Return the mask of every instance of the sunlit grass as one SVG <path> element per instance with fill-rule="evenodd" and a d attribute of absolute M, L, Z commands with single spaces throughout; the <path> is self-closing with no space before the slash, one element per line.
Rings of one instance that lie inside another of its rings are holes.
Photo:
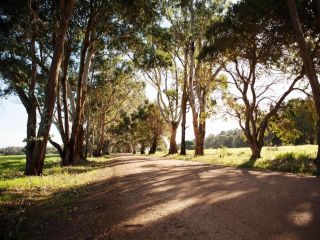
<path fill-rule="evenodd" d="M 205 156 L 194 156 L 194 151 L 187 151 L 187 156 L 181 156 L 177 154 L 173 155 L 168 155 L 167 157 L 175 159 L 193 161 L 197 161 L 215 165 L 220 165 L 238 167 L 244 167 L 270 170 L 303 174 L 314 174 L 315 170 L 312 160 L 316 156 L 317 146 L 315 145 L 303 145 L 299 146 L 292 146 L 270 147 L 264 147 L 262 151 L 262 157 L 253 163 L 250 160 L 251 152 L 249 148 L 229 148 L 209 149 L 205 149 Z M 158 152 L 156 156 L 165 156 L 164 152 Z"/>
<path fill-rule="evenodd" d="M 25 165 L 25 156 L 0 156 L 0 201 L 9 201 L 17 198 L 18 195 L 32 198 L 42 196 L 46 196 L 56 192 L 62 191 L 89 184 L 93 182 L 106 177 L 111 170 L 106 167 L 109 159 L 105 157 L 92 159 L 85 164 L 78 166 L 60 167 L 60 159 L 58 155 L 50 155 L 46 157 L 44 172 L 43 176 L 24 176 L 23 173 Z M 301 146 L 264 147 L 262 151 L 262 158 L 253 163 L 249 161 L 251 153 L 250 148 L 231 148 L 209 149 L 205 149 L 205 156 L 194 157 L 194 151 L 188 151 L 186 156 L 174 155 L 168 155 L 165 157 L 176 159 L 192 161 L 197 161 L 209 164 L 217 165 L 263 169 L 302 174 L 314 174 L 315 169 L 312 160 L 316 155 L 317 146 L 313 145 L 305 145 Z M 154 156 L 164 156 L 165 152 L 157 152 Z"/>
<path fill-rule="evenodd" d="M 60 159 L 58 155 L 47 156 L 45 160 L 44 174 L 41 176 L 24 176 L 23 173 L 25 165 L 25 156 L 0 156 L 0 201 L 8 201 L 16 198 L 17 195 L 20 195 L 31 198 L 49 195 L 57 191 L 66 190 L 84 185 L 89 184 L 108 175 L 107 169 L 103 166 L 107 166 L 108 158 L 106 157 L 92 159 L 85 164 L 79 166 L 61 167 L 60 164 Z"/>

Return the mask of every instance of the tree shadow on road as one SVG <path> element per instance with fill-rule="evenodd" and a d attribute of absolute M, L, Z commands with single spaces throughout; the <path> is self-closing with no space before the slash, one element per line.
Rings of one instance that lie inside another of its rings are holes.
<path fill-rule="evenodd" d="M 296 239 L 320 239 L 319 227 L 320 223 L 320 182 L 315 178 L 254 171 L 224 167 L 218 167 L 202 164 L 174 164 L 168 160 L 153 160 L 141 158 L 128 160 L 120 158 L 115 160 L 110 166 L 117 167 L 121 174 L 110 179 L 67 191 L 58 193 L 46 199 L 29 203 L 25 213 L 21 213 L 14 217 L 15 222 L 8 222 L 8 219 L 0 219 L 4 225 L 1 231 L 10 236 L 8 231 L 22 238 L 51 239 L 272 239 Z M 10 230 L 7 224 L 18 227 Z M 129 169 L 139 169 L 135 173 Z"/>

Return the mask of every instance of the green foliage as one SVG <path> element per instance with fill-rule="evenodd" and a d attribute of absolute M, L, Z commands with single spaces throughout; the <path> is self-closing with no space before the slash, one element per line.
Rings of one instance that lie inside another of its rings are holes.
<path fill-rule="evenodd" d="M 271 120 L 270 127 L 271 131 L 285 143 L 290 144 L 311 144 L 315 143 L 316 139 L 317 123 L 317 116 L 313 100 L 305 99 L 291 99 L 282 107 L 277 115 Z"/>
<path fill-rule="evenodd" d="M 186 149 L 189 150 L 194 150 L 195 149 L 195 145 L 194 141 L 186 140 L 185 143 Z"/>
<path fill-rule="evenodd" d="M 205 140 L 205 148 L 212 148 L 214 149 L 222 147 L 235 148 L 243 147 L 247 146 L 247 144 L 243 135 L 242 131 L 238 129 L 234 129 L 236 130 L 223 131 L 217 135 L 209 135 Z"/>
<path fill-rule="evenodd" d="M 275 26 L 276 25 L 275 18 L 269 10 L 271 7 L 275 8 L 280 7 L 279 1 L 246 0 L 244 1 L 240 1 L 229 7 L 227 12 L 222 20 L 213 24 L 208 28 L 207 33 L 208 44 L 203 50 L 201 57 L 215 57 L 222 53 L 224 58 L 225 57 L 232 60 L 240 56 L 246 59 L 251 59 L 255 56 L 259 56 L 258 63 L 264 64 L 271 60 L 274 61 L 282 56 L 283 46 L 275 44 L 283 40 L 284 36 L 280 34 L 274 34 Z M 256 45 L 259 49 L 248 48 L 252 44 Z M 278 32 L 281 29 L 276 28 Z"/>
<path fill-rule="evenodd" d="M 128 146 L 131 146 L 135 149 L 138 145 L 141 147 L 150 147 L 155 139 L 157 143 L 165 132 L 165 122 L 162 117 L 158 106 L 153 103 L 148 103 L 147 101 L 142 105 L 140 105 L 137 109 L 130 114 L 123 112 L 122 115 L 122 120 L 118 123 L 113 130 L 114 132 L 114 141 L 116 141 L 117 151 L 122 152 L 128 152 Z"/>

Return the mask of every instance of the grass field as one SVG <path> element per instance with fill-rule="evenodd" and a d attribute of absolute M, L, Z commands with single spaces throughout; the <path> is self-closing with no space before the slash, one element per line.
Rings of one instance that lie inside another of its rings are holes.
<path fill-rule="evenodd" d="M 302 145 L 300 146 L 292 146 L 270 147 L 264 147 L 262 151 L 262 157 L 255 162 L 250 161 L 251 152 L 249 148 L 230 148 L 210 149 L 206 149 L 204 156 L 195 157 L 193 151 L 188 151 L 186 156 L 174 155 L 166 156 L 168 157 L 176 159 L 194 161 L 202 162 L 215 165 L 220 165 L 238 167 L 244 167 L 249 168 L 262 169 L 299 174 L 306 174 L 311 175 L 315 174 L 315 168 L 311 160 L 316 157 L 317 145 Z"/>
<path fill-rule="evenodd" d="M 60 164 L 60 160 L 58 155 L 50 155 L 46 157 L 45 161 L 44 174 L 41 176 L 24 176 L 23 173 L 25 165 L 25 156 L 21 155 L 17 156 L 0 156 L 0 202 L 9 202 L 13 200 L 21 198 L 33 200 L 49 196 L 53 193 L 61 191 L 67 191 L 93 182 L 100 178 L 105 176 L 106 171 L 104 167 L 108 164 L 108 158 L 96 158 L 87 162 L 87 163 L 79 166 L 61 167 Z"/>

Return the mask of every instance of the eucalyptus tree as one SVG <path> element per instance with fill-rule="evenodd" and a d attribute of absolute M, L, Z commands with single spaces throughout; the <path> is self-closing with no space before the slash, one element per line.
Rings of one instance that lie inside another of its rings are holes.
<path fill-rule="evenodd" d="M 144 87 L 143 83 L 135 78 L 132 66 L 129 61 L 122 59 L 121 56 L 115 56 L 111 53 L 108 57 L 104 56 L 96 65 L 96 70 L 89 88 L 89 97 L 86 109 L 88 113 L 86 121 L 90 121 L 91 128 L 86 130 L 91 136 L 91 141 L 86 142 L 88 143 L 92 142 L 91 147 L 94 147 L 93 152 L 95 156 L 102 156 L 105 152 L 106 146 L 112 142 L 112 138 L 117 136 L 111 136 L 111 129 L 119 123 L 121 113 L 124 112 L 130 113 L 143 103 L 144 98 L 143 93 Z"/>
<path fill-rule="evenodd" d="M 225 63 L 223 66 L 229 77 L 229 85 L 233 85 L 233 90 L 226 99 L 226 102 L 230 108 L 230 114 L 239 120 L 239 124 L 245 135 L 252 152 L 251 158 L 254 162 L 257 158 L 260 158 L 261 150 L 264 144 L 264 139 L 266 130 L 271 117 L 275 115 L 288 95 L 297 88 L 296 84 L 304 75 L 304 69 L 301 63 L 297 62 L 295 54 L 287 48 L 287 36 L 283 34 L 274 34 L 274 26 L 277 26 L 270 16 L 264 16 L 262 19 L 259 14 L 255 14 L 259 6 L 259 2 L 249 1 L 242 1 L 229 8 L 222 22 L 213 25 L 208 31 L 208 45 L 204 48 L 203 55 L 208 54 L 215 57 L 220 56 Z M 287 89 L 282 89 L 286 84 L 284 80 L 288 80 Z"/>
<path fill-rule="evenodd" d="M 67 1 L 53 2 L 44 1 L 40 2 L 30 0 L 24 3 L 12 1 L 5 1 L 1 3 L 1 16 L 2 30 L 1 45 L 3 49 L 1 51 L 1 74 L 18 95 L 26 109 L 28 114 L 27 133 L 27 153 L 25 175 L 42 175 L 45 154 L 56 97 L 56 93 L 66 33 L 68 29 L 69 21 L 71 17 L 75 2 L 74 0 Z M 36 93 L 36 89 L 39 85 L 36 79 L 39 75 L 47 80 L 45 86 L 42 90 L 43 96 L 43 108 L 38 129 L 36 129 L 37 120 L 36 113 L 36 108 L 41 106 L 37 103 Z M 48 68 L 42 69 L 42 65 L 47 65 Z"/>
<path fill-rule="evenodd" d="M 241 5 L 243 9 L 247 9 L 247 16 L 252 16 L 246 23 L 265 23 L 272 39 L 271 45 L 277 46 L 281 46 L 281 48 L 286 48 L 288 52 L 295 54 L 299 54 L 301 58 L 296 58 L 295 61 L 303 66 L 305 73 L 308 78 L 314 99 L 318 117 L 320 116 L 320 98 L 319 100 L 320 92 L 319 81 L 316 76 L 319 72 L 320 69 L 319 54 L 318 50 L 320 46 L 319 38 L 320 30 L 320 5 L 318 0 L 304 0 L 300 1 L 286 0 L 270 0 L 266 1 L 262 0 L 242 0 L 239 4 L 235 5 L 234 10 L 237 11 L 238 6 Z M 318 141 L 318 152 L 315 161 L 317 168 L 320 173 L 320 149 L 319 140 Z M 320 139 L 320 128 L 318 128 L 317 138 Z M 278 49 L 274 49 L 276 53 L 282 53 Z M 318 125 L 320 126 L 319 121 L 318 119 Z"/>
<path fill-rule="evenodd" d="M 84 150 L 85 136 L 85 123 L 89 124 L 89 119 L 86 119 L 85 112 L 84 113 L 87 100 L 87 91 L 96 71 L 95 57 L 99 59 L 99 56 L 107 55 L 120 49 L 124 45 L 148 24 L 157 14 L 154 6 L 155 2 L 142 0 L 133 2 L 119 1 L 91 1 L 83 0 L 78 2 L 72 24 L 72 28 L 69 33 L 68 38 L 68 44 L 65 48 L 69 50 L 65 55 L 64 69 L 61 80 L 61 101 L 59 96 L 57 103 L 57 125 L 63 141 L 63 147 L 51 141 L 61 152 L 63 166 L 64 165 L 76 164 L 85 160 Z M 71 67 L 69 64 L 73 59 L 79 59 Z M 134 6 L 135 11 L 131 11 Z M 106 57 L 104 61 L 109 60 Z M 119 51 L 117 54 L 122 55 Z M 87 114 L 89 118 L 91 114 Z M 85 144 L 88 145 L 88 140 Z"/>
<path fill-rule="evenodd" d="M 1 35 L 0 33 L 1 43 L 0 45 L 1 49 L 0 66 L 1 78 L 5 80 L 6 88 L 2 90 L 2 94 L 6 95 L 12 92 L 16 93 L 26 110 L 28 116 L 27 123 L 27 131 L 26 142 L 27 140 L 26 153 L 27 163 L 31 163 L 33 149 L 36 137 L 37 111 L 37 98 L 36 100 L 37 89 L 36 80 L 39 82 L 41 77 L 37 72 L 35 61 L 36 30 L 39 24 L 37 16 L 29 1 L 15 7 L 16 2 L 12 1 L 3 1 L 1 4 Z M 14 29 L 25 29 L 20 34 L 14 33 Z"/>
<path fill-rule="evenodd" d="M 37 140 L 35 143 L 32 155 L 32 159 L 29 166 L 27 165 L 26 170 L 26 174 L 42 174 L 44 162 L 46 147 L 49 135 L 54 107 L 56 99 L 56 95 L 59 75 L 63 53 L 64 44 L 70 18 L 71 18 L 75 0 L 72 0 L 64 2 L 59 1 L 59 6 L 55 6 L 55 21 L 53 50 L 52 59 L 49 70 L 48 75 L 48 80 L 46 84 L 45 91 L 45 95 L 42 116 L 41 114 L 41 119 L 37 133 Z"/>
<path fill-rule="evenodd" d="M 147 81 L 152 85 L 157 92 L 157 102 L 159 106 L 161 114 L 166 122 L 170 131 L 170 141 L 169 154 L 173 154 L 178 152 L 176 141 L 176 133 L 182 117 L 181 100 L 181 90 L 180 86 L 182 78 L 181 70 L 179 67 L 178 59 L 176 53 L 173 49 L 175 48 L 173 38 L 173 36 L 168 28 L 155 24 L 148 29 L 140 43 L 135 50 L 133 58 L 136 65 L 141 71 L 141 73 Z"/>
<path fill-rule="evenodd" d="M 147 140 L 149 147 L 149 154 L 154 154 L 156 151 L 162 136 L 165 134 L 166 130 L 165 122 L 162 117 L 161 114 L 160 110 L 157 104 L 153 103 L 152 103 L 147 106 L 147 116 L 145 124 L 147 127 L 149 133 L 148 136 Z"/>
<path fill-rule="evenodd" d="M 173 43 L 171 44 L 174 46 L 173 51 L 174 51 L 182 72 L 183 72 L 182 80 L 180 84 L 182 85 L 181 88 L 182 93 L 181 100 L 181 113 L 182 117 L 181 124 L 181 134 L 180 155 L 186 155 L 186 141 L 185 137 L 186 133 L 186 117 L 187 113 L 188 91 L 188 64 L 189 56 L 188 58 L 189 50 L 189 20 L 187 12 L 186 2 L 178 0 L 176 1 L 165 1 L 165 10 L 164 17 L 170 24 L 170 30 L 174 37 L 172 39 Z"/>
<path fill-rule="evenodd" d="M 319 72 L 319 54 L 317 54 L 319 47 L 320 25 L 320 5 L 319 1 L 303 1 L 301 4 L 304 11 L 304 14 L 308 16 L 309 20 L 306 27 L 302 28 L 302 26 L 297 8 L 296 2 L 293 0 L 287 0 L 287 4 L 289 11 L 293 28 L 293 32 L 297 43 L 299 48 L 299 52 L 304 65 L 305 71 L 310 83 L 318 117 L 318 131 L 317 135 L 318 143 L 318 149 L 317 156 L 314 162 L 317 168 L 317 174 L 320 175 L 320 109 L 320 86 L 318 77 L 317 72 Z M 310 37 L 311 34 L 311 42 L 313 42 L 313 49 L 310 49 L 309 45 L 305 37 Z"/>
<path fill-rule="evenodd" d="M 204 62 L 199 59 L 199 54 L 205 42 L 205 31 L 208 26 L 221 18 L 226 1 L 187 0 L 189 1 L 168 1 L 168 5 L 167 12 L 165 16 L 171 24 L 170 29 L 176 46 L 174 49 L 177 57 L 180 61 L 183 74 L 183 94 L 182 101 L 183 109 L 182 140 L 182 146 L 181 153 L 185 154 L 184 144 L 186 101 L 187 96 L 192 111 L 193 123 L 193 128 L 196 142 L 195 155 L 204 155 L 204 143 L 206 124 L 206 119 L 209 115 L 209 110 L 214 102 L 210 96 L 216 85 L 216 80 L 221 69 L 220 63 L 216 60 L 209 63 Z"/>

